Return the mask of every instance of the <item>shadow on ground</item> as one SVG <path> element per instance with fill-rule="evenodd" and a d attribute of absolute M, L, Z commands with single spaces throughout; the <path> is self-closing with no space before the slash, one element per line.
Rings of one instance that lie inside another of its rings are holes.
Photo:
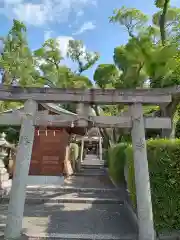
<path fill-rule="evenodd" d="M 26 204 L 25 207 L 23 223 L 23 229 L 29 234 L 27 235 L 44 233 L 49 234 L 55 233 L 64 234 L 91 234 L 95 235 L 99 234 L 102 235 L 106 234 L 111 235 L 111 239 L 118 236 L 135 234 L 137 229 L 136 229 L 132 220 L 127 213 L 127 210 L 123 204 L 111 203 L 112 204 L 92 203 L 49 203 L 49 198 L 67 197 L 70 198 L 78 197 L 83 198 L 114 198 L 123 199 L 127 198 L 125 188 L 122 188 L 117 191 L 99 192 L 91 190 L 84 192 L 73 191 L 69 189 L 67 192 L 60 191 L 56 192 L 50 191 L 38 193 L 28 192 L 27 196 L 44 198 L 44 204 Z M 107 176 L 87 177 L 71 177 L 65 180 L 64 187 L 89 188 L 102 188 L 115 190 L 115 188 L 110 181 Z M 5 221 L 7 213 L 8 204 L 1 202 L 0 205 L 0 227 L 3 232 L 4 229 Z"/>

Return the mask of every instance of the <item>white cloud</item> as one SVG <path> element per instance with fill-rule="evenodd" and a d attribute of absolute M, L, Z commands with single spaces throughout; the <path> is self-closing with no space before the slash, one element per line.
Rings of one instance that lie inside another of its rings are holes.
<path fill-rule="evenodd" d="M 76 16 L 79 17 L 83 16 L 84 15 L 84 11 L 82 10 L 81 10 L 77 12 Z"/>
<path fill-rule="evenodd" d="M 77 35 L 81 34 L 86 31 L 95 29 L 96 27 L 96 25 L 89 21 L 90 22 L 86 22 L 74 33 L 73 34 L 73 35 Z"/>
<path fill-rule="evenodd" d="M 62 54 L 63 57 L 66 57 L 67 53 L 69 40 L 73 40 L 73 38 L 69 36 L 59 36 L 56 38 L 58 43 L 59 43 L 60 50 Z"/>
<path fill-rule="evenodd" d="M 74 40 L 74 38 L 70 36 L 59 36 L 56 38 L 58 43 L 59 43 L 59 48 L 61 52 L 63 58 L 65 58 L 61 61 L 61 65 L 65 65 L 71 68 L 72 72 L 73 71 L 77 70 L 77 63 L 73 62 L 72 60 L 67 57 L 67 53 L 69 40 Z M 83 46 L 82 51 L 83 52 L 85 53 L 86 50 L 86 46 Z M 82 56 L 81 60 L 84 61 L 84 55 L 82 52 Z"/>
<path fill-rule="evenodd" d="M 46 20 L 46 14 L 45 10 L 41 4 L 36 4 L 28 3 L 26 4 L 20 4 L 16 7 L 14 7 L 13 12 L 17 18 L 24 22 L 30 23 L 34 25 L 43 25 Z"/>
<path fill-rule="evenodd" d="M 1 13 L 4 14 L 10 18 L 17 18 L 20 20 L 32 25 L 41 25 L 46 24 L 50 22 L 64 22 L 68 21 L 70 14 L 75 13 L 76 15 L 81 14 L 86 7 L 92 6 L 96 6 L 96 1 L 98 0 L 39 0 L 35 3 L 30 2 L 30 0 L 27 1 L 23 0 L 0 0 L 4 2 L 3 7 L 3 9 L 1 6 Z"/>

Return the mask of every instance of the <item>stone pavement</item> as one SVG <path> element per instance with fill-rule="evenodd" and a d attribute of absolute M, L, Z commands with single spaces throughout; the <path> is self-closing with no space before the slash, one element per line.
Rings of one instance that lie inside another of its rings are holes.
<path fill-rule="evenodd" d="M 90 176 L 85 175 L 77 176 L 72 176 L 65 180 L 64 186 L 50 186 L 43 189 L 38 189 L 30 187 L 27 188 L 27 202 L 25 206 L 23 225 L 23 230 L 29 237 L 29 239 L 100 239 L 109 239 L 136 240 L 136 229 L 134 226 L 132 219 L 130 219 L 124 204 L 126 197 L 126 193 L 124 189 L 116 189 L 112 184 L 104 170 L 104 175 Z M 7 200 L 6 200 L 0 204 L 0 228 L 3 231 L 7 210 Z M 87 168 L 90 168 L 89 163 L 82 167 L 85 174 Z M 39 199 L 44 199 L 43 203 L 37 200 Z M 95 167 L 92 163 L 92 169 Z M 99 166 L 100 169 L 103 166 Z M 33 201 L 29 200 L 36 199 Z"/>

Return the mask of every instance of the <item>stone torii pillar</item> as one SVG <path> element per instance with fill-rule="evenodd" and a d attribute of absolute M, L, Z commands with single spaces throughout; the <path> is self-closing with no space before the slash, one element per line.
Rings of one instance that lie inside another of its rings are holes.
<path fill-rule="evenodd" d="M 18 150 L 17 150 L 15 170 L 13 178 L 11 191 L 10 194 L 10 200 L 8 208 L 7 222 L 5 230 L 5 239 L 17 239 L 21 236 L 24 208 L 26 193 L 26 185 L 28 176 L 31 157 L 34 137 L 34 132 L 35 128 L 33 124 L 33 119 L 35 115 L 37 108 L 37 103 L 31 100 L 25 102 L 24 108 L 25 114 L 24 118 L 22 122 L 19 140 Z"/>
<path fill-rule="evenodd" d="M 82 137 L 81 142 L 80 156 L 80 161 L 82 164 L 83 160 L 84 146 L 84 137 Z"/>
<path fill-rule="evenodd" d="M 104 160 L 102 158 L 102 138 L 100 134 L 99 139 L 99 157 L 100 161 Z"/>
<path fill-rule="evenodd" d="M 147 153 L 145 136 L 144 123 L 143 115 L 142 104 L 138 103 L 134 103 L 136 104 L 131 105 L 132 127 L 132 136 L 133 152 L 134 160 L 135 180 L 136 188 L 137 210 L 138 214 L 139 234 L 139 240 L 155 240 L 155 234 L 153 220 L 152 206 L 151 195 L 149 175 L 148 163 L 147 158 Z"/>
<path fill-rule="evenodd" d="M 90 109 L 88 104 L 79 103 L 78 105 L 77 103 L 77 109 L 76 111 L 78 115 L 86 118 L 90 115 L 89 114 Z M 77 170 L 80 171 L 83 156 L 84 144 L 84 138 L 82 138 L 81 143 L 80 156 L 78 160 L 77 166 Z M 79 124 L 81 127 L 86 126 L 87 123 L 86 120 L 79 120 Z"/>

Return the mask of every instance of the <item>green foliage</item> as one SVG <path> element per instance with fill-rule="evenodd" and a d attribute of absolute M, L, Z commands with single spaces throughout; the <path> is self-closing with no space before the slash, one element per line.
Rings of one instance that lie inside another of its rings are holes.
<path fill-rule="evenodd" d="M 84 88 L 91 87 L 92 85 L 91 81 L 85 76 L 80 76 L 73 72 L 72 71 L 71 69 L 66 66 L 62 65 L 62 62 L 63 58 L 61 53 L 60 48 L 61 43 L 54 39 L 50 39 L 45 42 L 41 48 L 34 51 L 35 61 L 36 59 L 36 64 L 38 67 L 39 71 L 37 71 L 35 76 L 38 80 L 51 87 L 72 88 Z M 70 57 L 72 57 L 73 62 L 75 59 L 74 55 L 71 55 L 74 53 L 72 49 L 70 53 L 68 53 Z M 81 50 L 79 53 L 79 57 L 82 58 L 82 54 Z M 72 41 L 72 45 L 75 47 L 76 45 L 74 46 L 74 41 Z M 86 69 L 88 62 L 88 58 L 87 60 Z M 92 60 L 90 64 L 93 64 Z"/>
<path fill-rule="evenodd" d="M 14 102 L 4 101 L 0 101 L 0 113 L 4 112 L 4 111 L 18 108 L 22 106 L 23 106 L 21 102 Z"/>
<path fill-rule="evenodd" d="M 99 54 L 96 52 L 90 52 L 86 50 L 82 41 L 78 40 L 70 40 L 69 43 L 67 55 L 70 59 L 78 64 L 78 72 L 76 72 L 80 75 L 83 72 L 87 70 L 93 66 L 99 58 Z"/>
<path fill-rule="evenodd" d="M 170 1 L 171 0 L 155 0 L 155 4 L 157 8 L 161 8 L 162 10 L 163 6 L 164 8 L 165 2 L 168 2 L 169 5 Z"/>
<path fill-rule="evenodd" d="M 136 209 L 136 189 L 134 175 L 134 169 L 133 152 L 132 147 L 130 144 L 125 150 L 126 161 L 128 170 L 126 171 L 128 171 L 127 178 L 127 186 L 129 193 L 130 198 L 132 202 L 134 209 Z"/>
<path fill-rule="evenodd" d="M 110 22 L 117 23 L 117 22 L 126 27 L 130 36 L 133 36 L 135 32 L 140 30 L 148 20 L 148 17 L 139 10 L 134 8 L 127 8 L 123 6 L 123 7 L 119 9 L 115 9 L 114 11 L 114 15 L 111 17 L 110 18 Z"/>
<path fill-rule="evenodd" d="M 69 78 L 73 76 L 73 74 L 70 69 L 65 66 L 60 65 L 60 64 L 63 59 L 63 58 L 59 49 L 59 42 L 54 39 L 49 39 L 42 45 L 43 46 L 35 51 L 34 50 L 34 55 L 36 63 L 36 65 L 39 71 L 37 71 L 35 76 L 38 81 L 43 81 L 44 83 L 45 84 L 50 86 L 51 87 L 67 87 L 68 82 Z"/>
<path fill-rule="evenodd" d="M 3 84 L 17 84 L 23 86 L 32 86 L 41 87 L 47 85 L 50 87 L 72 88 L 75 87 L 82 88 L 91 87 L 92 85 L 91 81 L 85 76 L 77 76 L 80 74 L 74 73 L 69 67 L 62 65 L 63 56 L 60 50 L 60 43 L 55 39 L 49 39 L 38 49 L 32 52 L 28 45 L 26 34 L 27 34 L 25 25 L 17 20 L 14 20 L 13 25 L 7 36 L 8 37 L 3 38 L 4 47 L 2 55 L 0 55 L 0 69 L 3 74 L 2 81 Z M 83 65 L 82 66 L 81 73 L 91 67 L 96 62 L 98 58 L 98 54 L 89 52 L 83 48 L 80 51 L 80 47 L 84 45 L 79 41 L 71 41 L 71 51 L 68 55 L 75 61 L 75 53 L 79 54 L 79 59 Z"/>
<path fill-rule="evenodd" d="M 71 79 L 72 81 L 71 88 L 73 87 L 77 88 L 81 88 L 85 89 L 87 88 L 91 88 L 93 85 L 89 78 L 83 75 L 74 75 Z"/>
<path fill-rule="evenodd" d="M 122 183 L 124 180 L 124 170 L 126 155 L 125 157 L 125 152 L 124 150 L 126 149 L 127 145 L 126 143 L 121 143 L 119 144 L 114 146 L 113 148 L 109 149 L 109 172 L 111 176 L 116 183 Z"/>
<path fill-rule="evenodd" d="M 179 159 L 180 151 L 180 140 L 173 140 L 175 141 L 160 139 L 147 141 L 147 148 L 148 158 L 151 189 L 155 226 L 157 231 L 166 230 L 179 230 L 180 222 L 180 203 L 179 199 L 180 191 L 179 185 L 180 177 L 180 163 Z M 126 157 L 128 165 L 128 187 L 131 194 L 132 201 L 136 206 L 135 188 L 134 179 L 134 169 L 133 162 L 132 147 L 129 146 L 126 150 Z"/>
<path fill-rule="evenodd" d="M 14 19 L 13 24 L 13 25 L 7 36 L 3 39 L 4 45 L 3 53 L 0 56 L 0 68 L 3 73 L 2 79 L 2 83 L 5 84 L 12 84 L 18 81 L 18 84 L 22 86 L 32 86 L 35 84 L 33 76 L 35 70 L 34 65 L 34 61 L 31 50 L 29 49 L 26 37 L 26 28 L 24 24 Z"/>
<path fill-rule="evenodd" d="M 173 141 L 169 140 L 159 139 L 154 140 L 147 140 L 147 149 L 149 169 L 153 210 L 156 231 L 171 230 L 179 230 L 180 222 L 180 203 L 179 199 L 180 191 L 179 185 L 180 177 L 180 163 L 179 159 L 180 151 L 180 140 L 177 139 Z M 110 156 L 110 163 L 109 167 L 111 175 L 115 181 L 122 181 L 123 178 L 120 178 L 120 176 L 124 176 L 124 165 L 127 161 L 128 175 L 127 184 L 130 195 L 134 208 L 136 208 L 136 191 L 134 175 L 134 170 L 133 151 L 131 145 L 123 144 L 119 144 L 109 150 Z"/>
<path fill-rule="evenodd" d="M 161 9 L 153 15 L 153 26 L 148 25 L 147 16 L 145 15 L 137 9 L 127 8 L 123 7 L 115 10 L 114 15 L 110 18 L 110 22 L 117 23 L 126 28 L 129 38 L 126 44 L 119 46 L 114 49 L 114 62 L 120 73 L 120 76 L 116 84 L 115 88 L 134 88 L 147 86 L 153 88 L 163 88 L 180 84 L 180 59 L 179 55 L 180 31 L 180 9 L 176 8 L 170 8 L 170 0 L 155 0 L 155 6 Z M 166 112 L 172 119 L 176 109 L 177 101 L 173 99 L 173 103 Z"/>
<path fill-rule="evenodd" d="M 6 135 L 6 140 L 10 143 L 17 144 L 19 140 L 20 128 L 21 127 L 13 127 L 5 126 L 1 126 L 0 129 L 0 133 L 3 133 L 3 131 Z"/>
<path fill-rule="evenodd" d="M 124 46 L 116 47 L 114 50 L 114 54 L 113 58 L 116 65 L 121 73 L 120 77 L 118 82 L 116 82 L 116 88 L 131 88 L 142 87 L 146 79 L 146 75 L 144 71 L 143 70 L 144 63 L 144 59 L 140 57 L 142 56 L 140 48 L 141 44 L 138 40 L 132 39 Z"/>
<path fill-rule="evenodd" d="M 99 87 L 102 88 L 110 88 L 114 87 L 120 75 L 120 74 L 118 70 L 114 64 L 100 64 L 96 69 L 94 73 L 94 80 Z"/>
<path fill-rule="evenodd" d="M 180 119 L 178 119 L 176 123 L 175 133 L 175 137 L 178 138 L 180 138 Z"/>
<path fill-rule="evenodd" d="M 165 20 L 165 24 L 166 28 L 174 27 L 178 25 L 179 24 L 180 16 L 180 9 L 178 8 L 169 8 L 167 12 L 166 18 Z M 162 13 L 162 10 L 160 10 L 160 11 L 154 14 L 153 17 L 153 23 L 158 26 L 159 26 L 159 20 Z"/>

